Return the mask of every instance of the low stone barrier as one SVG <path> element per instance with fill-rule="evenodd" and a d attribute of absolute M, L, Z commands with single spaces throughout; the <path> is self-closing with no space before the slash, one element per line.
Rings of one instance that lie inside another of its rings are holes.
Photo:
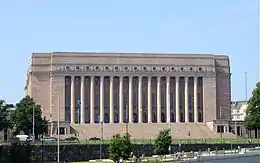
<path fill-rule="evenodd" d="M 100 158 L 100 150 L 101 152 L 102 159 L 109 157 L 108 148 L 109 144 L 98 145 L 100 144 L 88 144 L 84 145 L 80 144 L 71 144 L 69 145 L 60 145 L 60 160 L 63 161 L 71 162 L 91 160 L 98 159 Z M 255 147 L 260 146 L 260 144 L 185 144 L 181 145 L 177 144 L 173 144 L 171 147 L 171 153 L 181 151 L 188 152 L 193 151 L 224 150 L 222 149 L 228 150 L 237 148 L 238 146 L 241 148 L 251 148 Z M 44 145 L 42 150 L 42 145 L 32 145 L 31 148 L 32 148 L 31 157 L 35 160 L 39 160 L 43 159 L 45 161 L 56 161 L 57 157 L 57 145 Z M 134 144 L 133 146 L 134 150 L 134 154 L 138 157 L 143 154 L 146 156 L 153 156 L 153 144 Z M 9 150 L 10 146 L 6 145 L 0 146 L 0 151 L 4 152 L 5 151 Z M 101 146 L 101 151 L 100 149 Z"/>

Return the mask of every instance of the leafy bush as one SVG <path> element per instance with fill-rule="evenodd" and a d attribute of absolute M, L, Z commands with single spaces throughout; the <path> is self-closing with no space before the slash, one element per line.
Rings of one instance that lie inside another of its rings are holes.
<path fill-rule="evenodd" d="M 171 145 L 171 138 L 172 140 L 171 136 L 170 131 L 169 129 L 161 131 L 160 132 L 158 136 L 155 140 L 154 149 L 154 153 L 158 155 L 165 155 L 169 153 L 169 148 Z"/>
<path fill-rule="evenodd" d="M 123 158 L 125 160 L 129 159 L 130 156 L 132 151 L 132 146 L 130 138 L 131 137 L 128 133 L 122 136 L 119 134 L 114 135 L 109 145 L 109 149 L 108 147 L 109 153 L 109 158 L 115 162 L 118 162 L 120 158 Z"/>

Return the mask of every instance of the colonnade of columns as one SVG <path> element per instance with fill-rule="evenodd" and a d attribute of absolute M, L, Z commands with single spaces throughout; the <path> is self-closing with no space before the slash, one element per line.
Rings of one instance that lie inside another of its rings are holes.
<path fill-rule="evenodd" d="M 71 106 L 66 108 L 70 110 L 70 123 L 86 123 L 86 114 L 89 114 L 89 123 L 96 123 L 95 120 L 96 109 L 99 109 L 98 113 L 99 121 L 100 122 L 114 123 L 116 111 L 118 115 L 118 123 L 122 123 L 126 122 L 133 123 L 143 123 L 144 119 L 143 112 L 145 111 L 147 115 L 147 123 L 162 123 L 162 111 L 166 117 L 166 122 L 173 122 L 181 122 L 181 119 L 184 119 L 183 122 L 190 122 L 190 119 L 193 119 L 192 122 L 199 122 L 199 114 L 200 116 L 202 111 L 201 92 L 202 88 L 198 89 L 198 87 L 203 87 L 202 84 L 198 86 L 198 77 L 181 77 L 184 79 L 184 83 L 180 83 L 180 77 L 172 77 L 168 76 L 164 77 L 166 81 L 166 87 L 162 83 L 163 81 L 161 76 L 153 77 L 147 75 L 147 82 L 144 82 L 143 77 L 138 76 L 138 84 L 136 85 L 138 99 L 136 101 L 137 105 L 134 104 L 135 95 L 133 93 L 134 88 L 133 81 L 134 76 L 128 76 L 127 88 L 128 92 L 125 92 L 126 86 L 124 86 L 124 76 L 119 76 L 116 84 L 115 81 L 115 77 L 111 76 L 106 76 L 109 82 L 105 83 L 105 76 L 98 76 L 98 81 L 94 80 L 96 76 L 89 76 L 89 80 L 85 80 L 85 76 L 78 77 L 82 80 L 77 81 L 80 87 L 79 91 L 75 91 L 76 77 L 71 75 L 70 80 L 70 100 L 67 96 L 69 91 L 65 92 L 65 103 Z M 106 113 L 104 103 L 106 98 L 108 98 L 109 104 L 106 108 L 108 110 Z M 157 80 L 156 81 L 155 89 L 152 85 L 152 78 Z M 164 105 L 162 106 L 162 96 L 166 97 Z M 156 91 L 155 99 L 152 97 L 154 88 Z M 190 87 L 189 79 L 192 78 L 192 87 Z M 184 84 L 184 92 L 180 93 L 182 89 L 182 84 Z M 118 96 L 114 93 L 117 88 L 118 86 Z M 147 98 L 145 93 L 143 87 L 146 87 Z M 76 96 L 76 92 L 78 92 L 79 96 L 77 100 Z M 123 96 L 127 93 L 127 100 Z M 119 106 L 115 106 L 117 99 Z M 99 105 L 95 104 L 98 98 Z M 64 85 L 69 89 L 68 83 Z M 172 78 L 174 78 L 175 83 L 172 83 Z M 171 92 L 173 86 L 174 88 L 174 93 Z M 105 116 L 109 117 L 106 122 Z M 89 96 L 87 101 L 85 95 Z M 156 107 L 153 106 L 156 100 Z M 126 106 L 124 101 L 128 101 Z M 183 107 L 182 101 L 184 101 L 184 105 Z M 174 118 L 170 116 L 174 114 Z M 198 94 L 201 97 L 198 99 Z M 86 113 L 86 108 L 89 109 Z M 142 104 L 146 102 L 146 105 Z M 192 108 L 192 114 L 190 114 Z M 118 111 L 114 110 L 118 109 Z"/>

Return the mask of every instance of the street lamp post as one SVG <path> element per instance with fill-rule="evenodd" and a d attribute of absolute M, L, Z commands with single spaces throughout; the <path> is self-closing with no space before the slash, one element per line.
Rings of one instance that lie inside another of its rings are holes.
<path fill-rule="evenodd" d="M 128 116 L 130 115 L 128 113 L 129 109 L 127 105 L 126 108 L 126 133 L 128 134 L 129 131 L 128 126 L 129 128 L 128 124 L 129 120 Z"/>
<path fill-rule="evenodd" d="M 50 120 L 49 118 L 50 122 L 50 136 L 52 137 L 53 136 L 52 131 L 53 133 L 53 126 L 52 115 L 52 111 L 54 106 L 53 103 L 50 109 Z"/>
<path fill-rule="evenodd" d="M 58 121 L 57 128 L 58 128 L 57 132 L 58 136 L 57 145 L 57 162 L 60 163 L 60 100 L 58 96 Z"/>
<path fill-rule="evenodd" d="M 78 136 L 79 138 L 80 128 L 80 110 L 81 104 L 80 100 L 77 100 L 76 104 L 77 110 L 77 114 L 78 128 Z"/>
<path fill-rule="evenodd" d="M 100 150 L 100 161 L 102 158 L 102 153 L 103 143 L 104 137 L 103 139 L 104 135 L 103 132 L 104 134 L 103 127 L 103 121 L 100 120 L 100 116 L 98 116 L 98 121 L 100 124 L 101 137 Z"/>
<path fill-rule="evenodd" d="M 35 109 L 33 105 L 33 132 L 32 130 L 33 134 L 32 132 L 33 137 L 33 141 L 34 143 L 35 135 Z"/>
<path fill-rule="evenodd" d="M 220 137 L 222 142 L 223 135 L 221 134 L 223 134 L 222 131 L 223 133 L 222 128 L 224 131 L 223 125 L 221 123 L 220 132 Z M 222 120 L 222 106 L 220 106 L 220 120 Z"/>
<path fill-rule="evenodd" d="M 41 142 L 41 157 L 42 163 L 43 163 L 43 158 L 44 160 L 43 155 L 44 151 L 43 146 L 43 135 L 41 135 L 41 139 L 42 137 Z"/>

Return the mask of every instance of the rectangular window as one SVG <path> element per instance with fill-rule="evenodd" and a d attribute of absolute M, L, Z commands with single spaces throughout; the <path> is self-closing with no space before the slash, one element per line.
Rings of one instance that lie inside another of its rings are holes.
<path fill-rule="evenodd" d="M 65 129 L 66 131 L 65 127 L 60 127 L 60 135 L 65 135 Z M 58 131 L 57 129 L 57 133 L 58 135 Z"/>

